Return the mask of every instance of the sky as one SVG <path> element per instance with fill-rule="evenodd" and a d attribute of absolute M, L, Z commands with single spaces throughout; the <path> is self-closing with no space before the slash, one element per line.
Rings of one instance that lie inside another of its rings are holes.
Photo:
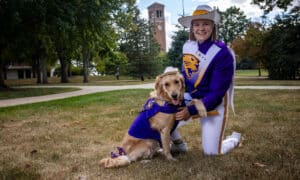
<path fill-rule="evenodd" d="M 230 7 L 235 6 L 241 9 L 249 20 L 250 19 L 252 20 L 250 21 L 261 22 L 261 18 L 259 17 L 263 15 L 263 11 L 256 5 L 252 5 L 251 2 L 253 0 L 136 0 L 136 4 L 140 10 L 142 18 L 148 19 L 148 12 L 147 7 L 156 2 L 165 5 L 165 13 L 166 29 L 167 49 L 169 49 L 172 41 L 171 37 L 173 36 L 175 31 L 177 31 L 176 25 L 179 25 L 178 19 L 183 13 L 183 8 L 185 16 L 191 15 L 198 5 L 206 4 L 212 7 L 218 7 L 220 11 L 224 11 Z M 278 14 L 280 14 L 284 11 L 276 8 L 268 15 L 269 19 L 273 18 Z M 294 0 L 293 3 L 295 5 L 299 5 L 299 0 Z"/>

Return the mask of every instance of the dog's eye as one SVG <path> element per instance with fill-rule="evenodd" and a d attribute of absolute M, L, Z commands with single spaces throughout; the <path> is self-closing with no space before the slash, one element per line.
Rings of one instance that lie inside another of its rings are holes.
<path fill-rule="evenodd" d="M 175 84 L 179 84 L 179 81 L 177 80 L 175 80 Z"/>
<path fill-rule="evenodd" d="M 169 83 L 165 83 L 165 86 L 168 87 L 169 85 Z"/>

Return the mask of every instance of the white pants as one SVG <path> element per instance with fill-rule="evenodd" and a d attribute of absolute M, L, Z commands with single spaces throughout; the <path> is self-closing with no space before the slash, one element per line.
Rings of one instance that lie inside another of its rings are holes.
<path fill-rule="evenodd" d="M 230 136 L 228 136 L 224 141 L 223 139 L 225 128 L 228 117 L 228 106 L 227 95 L 224 96 L 222 103 L 215 109 L 218 111 L 219 115 L 217 115 L 209 116 L 205 118 L 201 118 L 200 121 L 202 132 L 202 145 L 204 153 L 204 154 L 209 155 L 218 155 L 225 154 L 236 147 L 239 142 L 240 138 L 240 134 L 239 133 L 235 133 Z M 172 140 L 180 139 L 181 137 L 179 133 L 176 128 L 171 135 Z M 192 99 L 190 95 L 191 94 L 185 93 L 185 100 L 187 101 L 186 104 Z M 183 125 L 191 121 L 191 119 L 187 121 L 180 121 L 180 122 L 177 127 L 178 128 Z"/>

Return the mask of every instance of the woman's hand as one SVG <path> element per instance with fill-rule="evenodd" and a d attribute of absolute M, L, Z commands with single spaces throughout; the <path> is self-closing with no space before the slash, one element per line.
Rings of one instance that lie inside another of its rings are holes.
<path fill-rule="evenodd" d="M 176 120 L 180 121 L 181 120 L 188 120 L 191 116 L 187 108 L 188 107 L 186 107 L 182 108 L 179 112 L 178 111 L 175 115 Z"/>

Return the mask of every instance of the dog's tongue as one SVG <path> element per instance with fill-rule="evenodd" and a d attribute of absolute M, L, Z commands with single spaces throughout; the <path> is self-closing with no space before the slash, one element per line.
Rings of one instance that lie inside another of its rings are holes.
<path fill-rule="evenodd" d="M 179 105 L 180 101 L 177 99 L 172 99 L 173 106 L 174 105 Z"/>

